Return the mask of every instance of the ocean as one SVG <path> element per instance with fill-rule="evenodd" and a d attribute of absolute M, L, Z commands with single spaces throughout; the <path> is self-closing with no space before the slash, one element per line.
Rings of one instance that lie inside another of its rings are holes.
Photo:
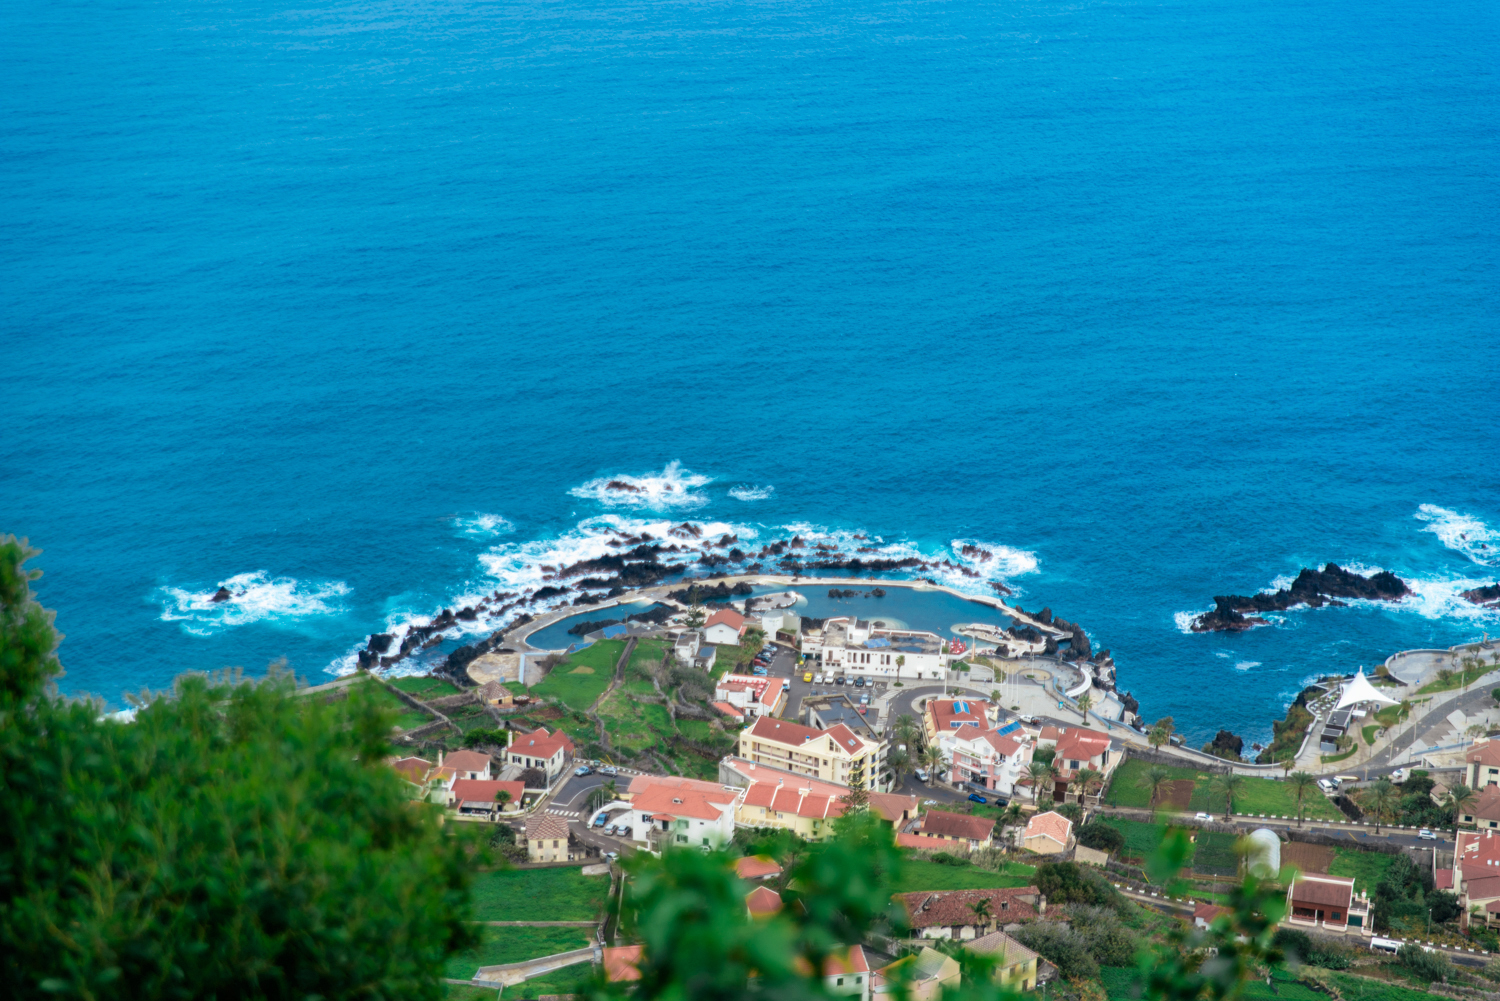
<path fill-rule="evenodd" d="M 1500 630 L 1500 613 L 1464 603 L 1458 591 L 1500 579 L 1500 342 L 1497 331 L 1500 10 L 1491 4 L 1251 2 L 587 2 L 78 3 L 19 0 L 0 8 L 0 344 L 6 373 L 0 452 L 0 527 L 44 550 L 36 589 L 64 632 L 62 689 L 123 704 L 123 693 L 165 689 L 179 672 L 285 660 L 311 682 L 347 669 L 363 638 L 493 590 L 536 585 L 540 566 L 598 553 L 611 531 L 661 531 L 687 520 L 748 539 L 807 538 L 952 559 L 965 541 L 996 554 L 976 570 L 1087 629 L 1151 719 L 1170 714 L 1194 743 L 1225 727 L 1256 741 L 1308 678 Z M 1218 594 L 1255 592 L 1324 562 L 1400 573 L 1419 593 L 1401 604 L 1294 610 L 1240 635 L 1192 635 L 1183 624 Z M 953 571 L 942 579 L 981 594 L 986 581 Z M 223 583 L 243 597 L 217 606 L 207 599 Z"/>

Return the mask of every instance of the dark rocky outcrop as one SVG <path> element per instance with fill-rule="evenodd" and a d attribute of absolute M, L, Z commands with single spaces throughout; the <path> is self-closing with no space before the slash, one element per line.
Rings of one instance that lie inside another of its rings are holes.
<path fill-rule="evenodd" d="M 1461 597 L 1475 604 L 1494 607 L 1500 607 L 1500 581 L 1495 584 L 1472 589 L 1460 593 Z"/>
<path fill-rule="evenodd" d="M 1229 731 L 1221 729 L 1210 743 L 1203 749 L 1209 753 L 1215 753 L 1219 756 L 1225 756 L 1230 753 L 1236 758 L 1240 757 L 1244 744 L 1243 739 Z"/>
<path fill-rule="evenodd" d="M 999 594 L 1004 595 L 1011 595 L 1014 591 L 1002 583 L 994 581 L 990 581 L 988 585 Z"/>
<path fill-rule="evenodd" d="M 624 622 L 637 621 L 660 625 L 665 623 L 674 612 L 667 606 L 657 604 L 643 612 L 630 614 L 623 619 L 611 619 L 582 622 L 570 627 L 568 634 L 582 636 L 594 631 Z"/>
<path fill-rule="evenodd" d="M 1125 711 L 1139 717 L 1140 707 L 1138 702 L 1129 691 L 1120 695 L 1120 700 Z"/>
<path fill-rule="evenodd" d="M 559 587 L 549 585 L 541 588 L 531 596 L 533 601 L 546 600 L 566 593 L 572 589 L 566 586 Z"/>
<path fill-rule="evenodd" d="M 753 588 L 747 583 L 743 581 L 731 586 L 723 582 L 711 587 L 706 587 L 695 584 L 669 593 L 668 598 L 687 604 L 693 604 L 716 599 L 722 599 L 734 596 L 746 596 L 753 593 Z"/>
<path fill-rule="evenodd" d="M 810 561 L 805 564 L 807 569 L 830 570 L 846 570 L 854 572 L 885 572 L 927 566 L 918 558 L 864 560 L 858 557 L 846 559 L 827 559 Z"/>
<path fill-rule="evenodd" d="M 1304 567 L 1289 588 L 1249 596 L 1239 595 L 1214 596 L 1215 609 L 1195 618 L 1190 628 L 1197 632 L 1226 630 L 1236 631 L 1264 624 L 1264 620 L 1243 614 L 1281 611 L 1302 604 L 1315 608 L 1342 604 L 1338 599 L 1381 600 L 1396 601 L 1412 593 L 1404 581 L 1389 571 L 1380 571 L 1367 577 L 1346 570 L 1333 563 L 1327 563 L 1322 571 Z"/>
<path fill-rule="evenodd" d="M 828 597 L 837 599 L 844 598 L 851 598 L 856 597 L 861 593 L 855 590 L 842 589 L 833 588 L 828 591 Z"/>
<path fill-rule="evenodd" d="M 214 603 L 221 603 L 231 600 L 233 596 L 227 587 L 221 586 L 209 600 Z"/>
<path fill-rule="evenodd" d="M 638 494 L 643 492 L 642 488 L 621 480 L 612 480 L 607 482 L 606 489 L 614 491 Z"/>
<path fill-rule="evenodd" d="M 378 654 L 384 654 L 389 650 L 395 638 L 392 634 L 377 633 L 371 635 L 368 640 L 367 648 L 370 652 Z"/>

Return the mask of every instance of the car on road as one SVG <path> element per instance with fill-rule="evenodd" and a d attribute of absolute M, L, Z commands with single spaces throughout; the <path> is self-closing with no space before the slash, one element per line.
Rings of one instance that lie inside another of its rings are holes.
<path fill-rule="evenodd" d="M 920 781 L 926 783 L 929 779 L 929 773 L 924 769 L 919 768 L 914 770 L 915 777 Z"/>
<path fill-rule="evenodd" d="M 1417 835 L 1419 839 L 1428 840 L 1438 840 L 1437 836 L 1431 829 L 1420 829 Z"/>
<path fill-rule="evenodd" d="M 870 697 L 868 693 L 862 693 L 859 698 L 860 705 L 865 706 L 869 705 Z"/>
<path fill-rule="evenodd" d="M 1022 723 L 1033 725 L 1040 723 L 1040 718 L 1033 715 L 1021 715 L 1017 717 Z"/>
<path fill-rule="evenodd" d="M 1209 814 L 1201 812 L 1195 814 L 1194 819 L 1198 821 L 1212 821 L 1212 816 Z"/>
<path fill-rule="evenodd" d="M 803 683 L 810 683 L 814 680 L 814 675 L 810 672 L 805 672 L 803 676 Z"/>
<path fill-rule="evenodd" d="M 618 859 L 619 855 L 617 851 L 608 851 L 603 853 L 603 857 L 608 859 L 611 861 Z"/>
<path fill-rule="evenodd" d="M 631 836 L 631 829 L 623 824 L 617 825 L 616 833 L 618 837 L 629 839 Z"/>
<path fill-rule="evenodd" d="M 1405 770 L 1402 768 L 1397 768 L 1390 774 L 1390 780 L 1394 783 L 1400 783 L 1404 782 L 1405 774 Z"/>
<path fill-rule="evenodd" d="M 593 768 L 587 765 L 582 765 L 575 769 L 575 776 L 586 776 L 593 773 Z"/>
<path fill-rule="evenodd" d="M 988 801 L 987 798 L 977 793 L 971 793 L 968 797 L 969 801 L 987 805 Z"/>

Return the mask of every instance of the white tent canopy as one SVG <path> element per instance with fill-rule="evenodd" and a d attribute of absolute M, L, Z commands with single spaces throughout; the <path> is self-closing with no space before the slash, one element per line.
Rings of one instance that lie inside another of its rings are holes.
<path fill-rule="evenodd" d="M 1363 702 L 1381 702 L 1394 705 L 1399 703 L 1376 690 L 1360 668 L 1355 677 L 1343 684 L 1341 696 L 1335 709 L 1342 709 L 1350 705 Z"/>

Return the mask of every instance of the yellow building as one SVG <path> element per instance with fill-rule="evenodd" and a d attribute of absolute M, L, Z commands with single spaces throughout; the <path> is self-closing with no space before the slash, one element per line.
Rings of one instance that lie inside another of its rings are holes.
<path fill-rule="evenodd" d="M 993 974 L 995 981 L 1002 986 L 1024 991 L 1033 989 L 1037 985 L 1038 967 L 1038 955 L 1003 932 L 996 931 L 968 943 L 967 948 L 973 953 L 994 957 L 996 963 Z"/>
<path fill-rule="evenodd" d="M 859 736 L 842 723 L 822 730 L 770 717 L 758 717 L 754 724 L 739 733 L 738 757 L 846 787 L 856 780 L 863 782 L 869 791 L 885 791 L 880 782 L 883 769 L 883 749 L 881 744 Z"/>

